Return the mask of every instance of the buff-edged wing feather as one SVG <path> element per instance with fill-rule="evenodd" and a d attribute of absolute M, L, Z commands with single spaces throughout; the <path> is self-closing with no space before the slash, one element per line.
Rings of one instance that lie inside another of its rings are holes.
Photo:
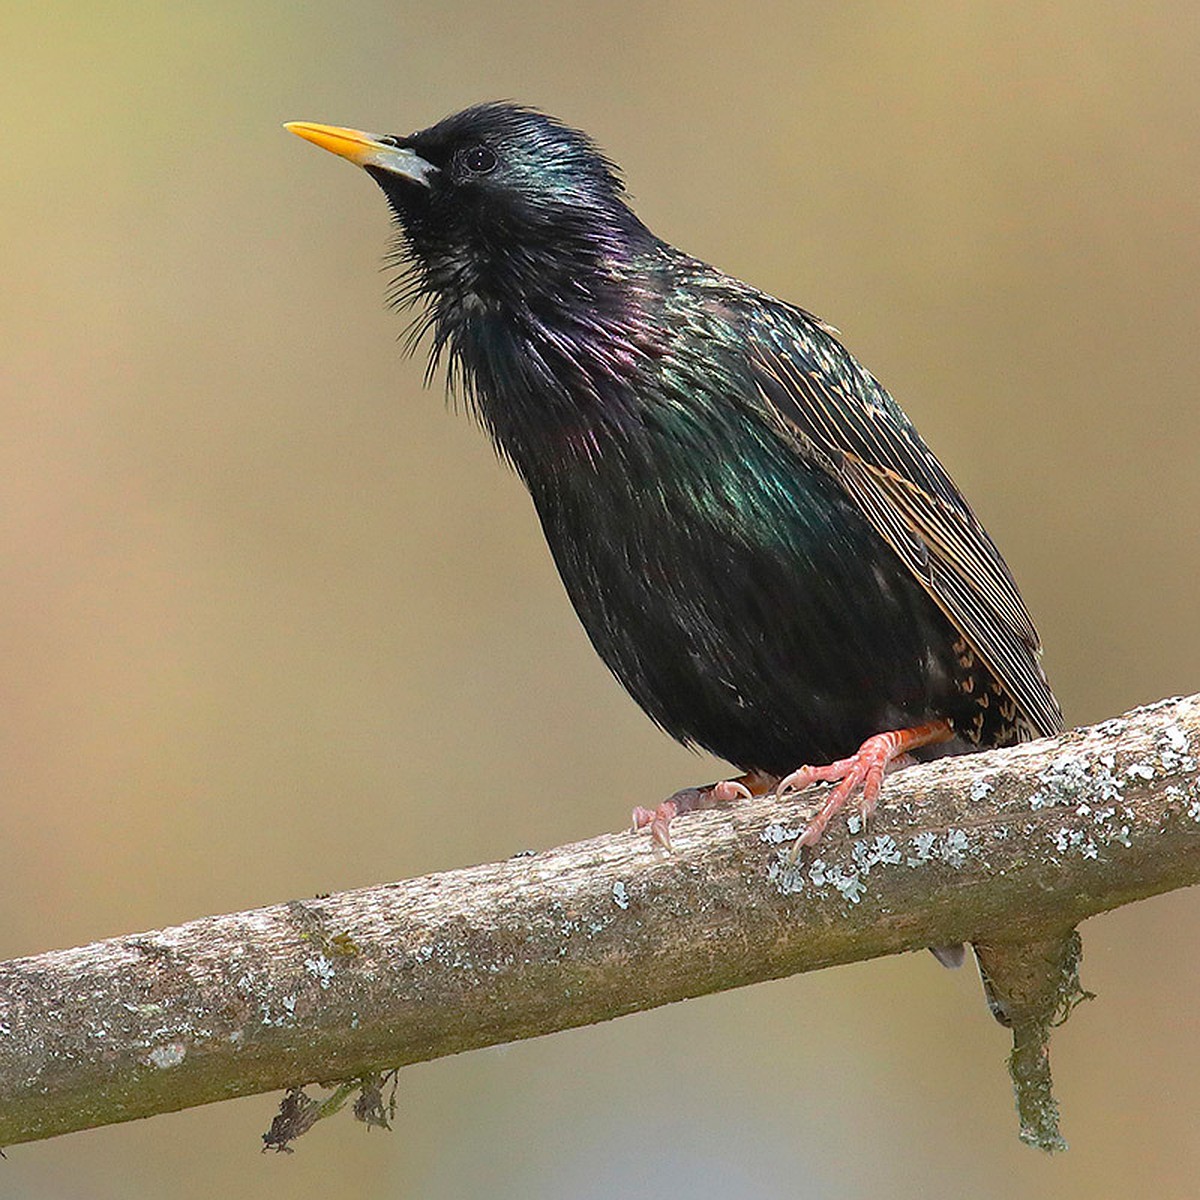
<path fill-rule="evenodd" d="M 755 380 L 767 408 L 795 443 L 800 454 L 830 474 L 916 578 L 963 637 L 965 656 L 976 654 L 994 678 L 981 703 L 1012 709 L 1004 715 L 1020 737 L 1049 735 L 1062 729 L 1062 713 L 1040 666 L 1040 642 L 1031 617 L 998 550 L 942 466 L 894 400 L 814 317 L 779 302 L 755 306 L 746 320 Z"/>

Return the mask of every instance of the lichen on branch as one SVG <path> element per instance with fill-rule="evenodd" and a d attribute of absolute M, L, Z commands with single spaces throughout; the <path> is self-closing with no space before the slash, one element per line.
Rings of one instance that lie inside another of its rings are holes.
<path fill-rule="evenodd" d="M 294 1090 L 296 1119 L 308 1113 L 296 1090 L 313 1081 L 364 1081 L 410 1063 L 604 1020 L 685 998 L 870 957 L 965 941 L 979 945 L 997 997 L 1008 987 L 996 948 L 1061 944 L 1079 920 L 1122 904 L 1200 881 L 1200 695 L 1157 704 L 1056 738 L 913 767 L 889 778 L 882 805 L 866 831 L 834 821 L 811 860 L 791 866 L 788 846 L 822 793 L 724 806 L 682 818 L 672 827 L 673 854 L 657 854 L 647 835 L 615 834 L 505 861 L 221 917 L 0 964 L 0 1146 L 260 1092 Z"/>

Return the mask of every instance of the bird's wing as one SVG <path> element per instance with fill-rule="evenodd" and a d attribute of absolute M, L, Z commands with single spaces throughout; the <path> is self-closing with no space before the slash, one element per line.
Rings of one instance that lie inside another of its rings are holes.
<path fill-rule="evenodd" d="M 1007 691 L 1038 734 L 1046 735 L 1062 729 L 1062 715 L 1039 664 L 1040 642 L 1031 617 L 998 550 L 946 472 L 894 400 L 812 316 L 786 305 L 758 304 L 748 319 L 751 365 L 761 397 L 801 454 L 831 475 L 918 580 Z"/>

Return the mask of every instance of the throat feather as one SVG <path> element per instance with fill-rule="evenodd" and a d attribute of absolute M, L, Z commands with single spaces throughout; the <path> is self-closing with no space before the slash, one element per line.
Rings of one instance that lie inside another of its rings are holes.
<path fill-rule="evenodd" d="M 640 423 L 639 390 L 662 352 L 644 326 L 623 308 L 524 304 L 519 306 L 459 306 L 453 328 L 438 328 L 450 351 L 452 380 L 461 386 L 472 407 L 501 452 L 527 481 L 538 470 L 539 460 L 565 455 L 573 460 L 593 461 L 608 441 L 629 437 Z"/>

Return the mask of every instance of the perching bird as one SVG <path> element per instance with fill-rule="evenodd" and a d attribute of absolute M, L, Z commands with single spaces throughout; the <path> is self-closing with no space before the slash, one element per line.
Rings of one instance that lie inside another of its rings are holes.
<path fill-rule="evenodd" d="M 525 106 L 495 103 L 470 108 L 418 133 L 396 137 L 295 122 L 289 130 L 363 167 L 383 189 L 399 226 L 401 254 L 408 265 L 397 300 L 425 306 L 412 338 L 432 337 L 431 371 L 442 359 L 501 453 L 526 483 L 568 595 L 600 657 L 653 720 L 682 743 L 705 748 L 746 772 L 740 779 L 686 790 L 634 819 L 668 847 L 670 819 L 704 801 L 839 780 L 795 846 L 815 844 L 833 814 L 857 791 L 864 818 L 874 809 L 885 770 L 912 751 L 920 758 L 1012 743 L 1060 730 L 1061 712 L 1042 670 L 1037 632 L 1003 559 L 951 479 L 894 400 L 815 316 L 722 273 L 659 239 L 630 211 L 617 169 L 587 136 Z"/>

